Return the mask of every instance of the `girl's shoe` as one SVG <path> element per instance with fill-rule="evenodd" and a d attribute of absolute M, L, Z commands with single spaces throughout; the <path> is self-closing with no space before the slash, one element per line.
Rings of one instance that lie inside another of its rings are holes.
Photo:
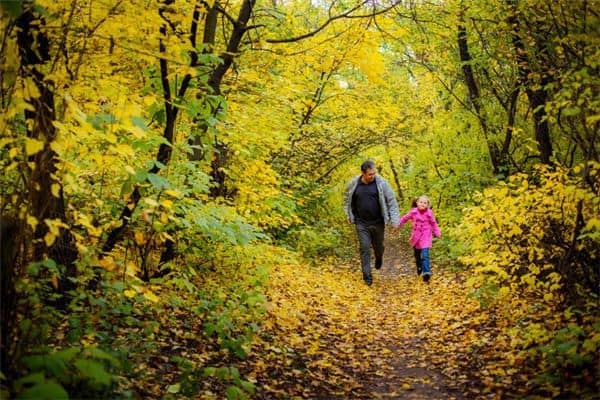
<path fill-rule="evenodd" d="M 421 266 L 417 266 L 417 275 L 421 275 L 422 271 L 422 270 Z"/>
<path fill-rule="evenodd" d="M 430 280 L 431 275 L 428 273 L 427 273 L 423 275 L 423 279 L 426 283 L 427 282 Z"/>

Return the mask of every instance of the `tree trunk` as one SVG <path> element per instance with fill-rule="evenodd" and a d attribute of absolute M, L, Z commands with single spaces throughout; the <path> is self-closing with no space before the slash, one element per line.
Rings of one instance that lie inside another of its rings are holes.
<path fill-rule="evenodd" d="M 500 160 L 505 157 L 502 157 L 497 145 L 489 136 L 489 128 L 486 118 L 483 114 L 483 110 L 480 93 L 471 64 L 473 60 L 468 47 L 466 27 L 462 24 L 458 24 L 458 43 L 459 53 L 463 75 L 469 94 L 469 102 L 472 107 L 479 122 L 487 145 L 489 154 L 494 174 L 498 176 L 501 170 L 506 170 L 508 166 L 502 166 Z"/>
<path fill-rule="evenodd" d="M 397 189 L 398 196 L 401 201 L 404 199 L 404 195 L 399 181 L 399 175 L 397 171 L 396 167 L 392 159 L 389 149 L 389 145 L 386 140 L 386 142 L 385 147 L 389 162 L 389 165 L 392 172 L 393 179 Z"/>
<path fill-rule="evenodd" d="M 217 8 L 219 4 L 218 4 L 217 0 L 207 11 L 203 32 L 203 43 L 205 46 L 203 54 L 213 53 L 214 49 L 218 17 L 218 12 Z M 201 120 L 202 121 L 196 121 L 197 128 L 197 133 L 194 134 L 189 138 L 188 143 L 192 148 L 192 152 L 189 157 L 190 161 L 200 161 L 204 159 L 205 153 L 203 149 L 203 145 L 201 140 L 208 130 L 208 126 L 205 121 Z M 203 96 L 204 92 L 198 92 L 197 97 Z"/>
<path fill-rule="evenodd" d="M 0 316 L 1 320 L 0 343 L 0 369 L 2 373 L 10 379 L 11 375 L 9 369 L 14 364 L 11 362 L 12 358 L 11 344 L 14 340 L 13 330 L 16 319 L 15 313 L 16 309 L 15 279 L 17 275 L 17 256 L 19 245 L 19 224 L 13 219 L 3 216 L 0 222 L 0 280 L 2 299 L 0 303 Z"/>
<path fill-rule="evenodd" d="M 76 275 L 75 262 L 78 256 L 73 237 L 69 230 L 61 229 L 52 245 L 46 246 L 44 237 L 50 230 L 44 221 L 57 219 L 65 223 L 66 217 L 62 185 L 56 176 L 58 159 L 56 154 L 51 148 L 51 143 L 56 139 L 56 130 L 53 123 L 55 119 L 55 109 L 53 85 L 35 66 L 49 61 L 47 36 L 40 28 L 44 23 L 44 19 L 36 15 L 30 10 L 26 10 L 16 21 L 19 31 L 17 36 L 21 65 L 20 72 L 24 78 L 32 80 L 40 93 L 39 97 L 28 101 L 33 109 L 25 111 L 25 118 L 29 121 L 27 133 L 28 137 L 43 142 L 43 149 L 29 158 L 33 165 L 27 184 L 28 194 L 29 214 L 37 219 L 38 223 L 33 235 L 33 248 L 32 261 L 40 261 L 50 257 L 59 265 L 65 267 L 65 272 L 60 275 L 58 291 L 63 294 L 74 286 L 70 279 Z M 65 305 L 64 297 L 61 304 Z"/>
<path fill-rule="evenodd" d="M 166 58 L 161 58 L 159 62 L 165 109 L 166 121 L 163 136 L 169 143 L 162 143 L 159 147 L 156 159 L 161 165 L 160 168 L 156 163 L 147 173 L 155 174 L 159 172 L 161 168 L 169 163 L 172 152 L 172 146 L 175 140 L 176 120 L 179 109 L 173 105 L 174 95 L 171 91 L 170 83 L 168 77 L 168 66 Z M 107 239 L 102 248 L 103 253 L 109 253 L 122 237 L 125 230 L 142 196 L 138 187 L 136 186 L 129 198 L 119 217 L 120 225 L 112 230 L 108 235 Z M 160 7 L 158 12 L 165 21 L 160 29 L 161 37 L 159 44 L 159 51 L 162 55 L 167 51 L 162 37 L 165 37 L 167 33 L 167 26 L 171 25 L 168 19 L 164 14 L 164 8 Z M 190 29 L 190 40 L 193 47 L 195 47 L 195 41 L 197 30 L 197 26 L 200 15 L 199 7 L 197 4 L 193 14 L 192 23 Z M 191 79 L 191 75 L 187 74 L 184 78 L 178 91 L 175 95 L 180 98 L 184 96 L 189 86 Z M 190 51 L 191 62 L 190 66 L 196 66 L 198 58 L 195 51 Z"/>
<path fill-rule="evenodd" d="M 538 71 L 542 78 L 540 82 L 531 81 L 533 73 L 527 52 L 520 34 L 520 22 L 517 17 L 516 1 L 510 0 L 511 12 L 507 20 L 512 28 L 512 40 L 518 65 L 519 81 L 524 88 L 533 111 L 533 116 L 535 136 L 538 146 L 539 154 L 541 162 L 545 164 L 551 164 L 551 158 L 553 153 L 545 107 L 548 97 L 546 86 L 550 81 L 548 76 L 547 71 Z M 544 61 L 542 45 L 536 40 L 536 47 L 538 51 L 539 65 L 545 65 Z"/>
<path fill-rule="evenodd" d="M 215 95 L 221 95 L 221 90 L 220 85 L 225 74 L 229 69 L 233 63 L 234 55 L 238 53 L 240 44 L 243 37 L 246 32 L 246 28 L 252 12 L 256 0 L 244 0 L 240 9 L 237 20 L 234 22 L 234 26 L 225 52 L 221 54 L 223 62 L 216 67 L 209 78 L 208 82 Z M 228 160 L 228 146 L 215 135 L 213 147 L 213 154 L 211 160 L 211 175 L 214 184 L 210 190 L 210 194 L 213 198 L 220 197 L 225 197 L 231 194 L 228 189 L 225 183 L 226 176 L 224 169 Z M 218 114 L 219 108 L 213 110 L 214 115 Z"/>

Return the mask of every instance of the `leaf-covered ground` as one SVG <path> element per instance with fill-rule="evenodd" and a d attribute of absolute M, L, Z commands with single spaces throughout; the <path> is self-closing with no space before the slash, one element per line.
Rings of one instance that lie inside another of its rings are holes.
<path fill-rule="evenodd" d="M 477 303 L 467 300 L 462 278 L 451 272 L 438 270 L 433 262 L 434 277 L 428 284 L 416 275 L 408 245 L 393 237 L 388 240 L 382 269 L 374 272 L 374 284 L 370 287 L 364 285 L 358 265 L 300 267 L 286 264 L 273 271 L 269 291 L 269 314 L 265 324 L 266 332 L 261 335 L 252 357 L 246 362 L 247 372 L 262 390 L 257 394 L 257 398 L 384 399 L 442 399 L 476 397 L 481 384 L 465 369 L 476 355 L 469 352 L 478 333 L 470 327 L 477 309 Z"/>
<path fill-rule="evenodd" d="M 290 262 L 272 268 L 265 288 L 267 296 L 266 312 L 246 358 L 242 361 L 219 348 L 220 338 L 203 335 L 202 319 L 182 307 L 173 306 L 171 311 L 157 316 L 161 327 L 155 329 L 156 348 L 150 350 L 148 360 L 136 368 L 143 383 L 133 390 L 140 397 L 162 397 L 167 392 L 182 395 L 182 371 L 188 370 L 189 378 L 184 380 L 194 385 L 192 392 L 200 399 L 220 399 L 229 384 L 240 386 L 239 378 L 253 383 L 256 390 L 248 397 L 256 399 L 456 399 L 521 397 L 528 393 L 527 384 L 531 378 L 522 360 L 515 356 L 503 331 L 504 323 L 490 310 L 480 309 L 478 303 L 469 297 L 465 284 L 466 275 L 442 267 L 436 263 L 435 244 L 432 253 L 433 279 L 427 283 L 417 276 L 407 239 L 388 233 L 383 269 L 374 272 L 374 281 L 371 287 L 364 285 L 358 262 L 346 265 L 301 265 Z M 221 366 L 221 378 L 205 376 L 204 366 Z M 190 361 L 187 367 L 177 359 Z"/>

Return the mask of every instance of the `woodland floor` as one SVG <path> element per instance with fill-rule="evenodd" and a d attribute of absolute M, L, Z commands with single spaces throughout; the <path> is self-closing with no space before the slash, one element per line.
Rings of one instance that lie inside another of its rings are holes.
<path fill-rule="evenodd" d="M 421 277 L 417 276 L 412 251 L 408 244 L 397 240 L 387 240 L 384 256 L 384 267 L 379 272 L 379 284 L 374 288 L 382 300 L 378 312 L 397 317 L 410 316 L 411 322 L 408 329 L 399 337 L 389 334 L 388 330 L 395 330 L 394 318 L 388 323 L 382 325 L 380 335 L 374 339 L 383 341 L 393 354 L 391 365 L 384 377 L 376 373 L 365 380 L 368 396 L 372 398 L 405 399 L 463 399 L 461 387 L 465 382 L 466 375 L 462 377 L 464 381 L 443 374 L 443 363 L 440 363 L 438 345 L 444 342 L 446 338 L 438 336 L 445 331 L 436 326 L 440 318 L 431 320 L 420 319 L 419 315 L 426 319 L 427 314 L 451 317 L 435 298 L 440 292 L 457 283 L 448 276 L 436 271 L 431 281 L 426 283 L 421 281 Z M 405 299 L 399 303 L 384 301 L 388 298 Z"/>
<path fill-rule="evenodd" d="M 145 373 L 143 389 L 138 387 L 136 394 L 143 398 L 163 397 L 168 387 L 180 381 L 181 377 L 171 360 L 176 354 L 192 361 L 195 371 L 201 371 L 204 366 L 235 366 L 243 379 L 252 382 L 257 390 L 247 395 L 251 399 L 311 399 L 320 400 L 385 399 L 483 399 L 511 397 L 515 383 L 509 376 L 517 370 L 493 350 L 497 331 L 494 315 L 482 312 L 475 301 L 468 298 L 463 276 L 436 264 L 435 242 L 432 251 L 432 280 L 426 284 L 416 273 L 411 249 L 405 236 L 387 232 L 383 268 L 373 271 L 373 286 L 365 286 L 357 259 L 347 265 L 304 265 L 291 261 L 272 268 L 265 288 L 266 312 L 246 358 L 241 360 L 215 348 L 207 337 L 201 339 L 201 321 L 186 309 L 176 308 L 170 312 L 171 322 L 157 330 L 158 354 L 138 368 Z M 204 376 L 200 373 L 194 399 L 222 399 L 227 386 L 236 382 Z"/>
<path fill-rule="evenodd" d="M 269 316 L 264 326 L 271 335 L 262 335 L 262 349 L 255 354 L 262 360 L 249 358 L 247 374 L 263 389 L 256 394 L 258 398 L 356 399 L 453 399 L 494 397 L 480 393 L 481 383 L 469 370 L 478 356 L 472 345 L 478 335 L 466 319 L 472 322 L 477 309 L 476 303 L 467 299 L 462 279 L 455 273 L 437 268 L 433 250 L 432 279 L 426 284 L 416 273 L 411 249 L 406 238 L 387 232 L 383 269 L 373 271 L 373 285 L 369 287 L 363 283 L 358 261 L 346 266 L 302 268 L 291 270 L 283 266 L 273 273 L 269 296 Z"/>

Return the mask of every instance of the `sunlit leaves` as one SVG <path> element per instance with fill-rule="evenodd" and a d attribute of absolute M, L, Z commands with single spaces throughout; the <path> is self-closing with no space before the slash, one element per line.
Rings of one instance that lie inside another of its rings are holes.
<path fill-rule="evenodd" d="M 460 260 L 473 270 L 473 275 L 467 282 L 472 288 L 471 296 L 477 299 L 484 308 L 491 307 L 509 323 L 516 325 L 509 329 L 513 347 L 523 349 L 516 359 L 539 357 L 543 373 L 538 378 L 538 383 L 544 390 L 557 391 L 557 382 L 567 379 L 572 368 L 581 368 L 585 377 L 594 359 L 589 351 L 597 331 L 597 322 L 587 299 L 593 299 L 592 289 L 585 281 L 597 279 L 593 264 L 598 257 L 596 235 L 585 236 L 581 234 L 585 221 L 593 221 L 599 213 L 597 198 L 588 187 L 578 184 L 577 170 L 539 168 L 534 176 L 518 175 L 511 178 L 508 183 L 486 189 L 479 198 L 480 204 L 465 211 L 463 222 L 458 233 L 468 245 L 469 250 Z M 590 315 L 591 320 L 574 324 L 573 312 L 569 311 L 564 314 L 564 318 L 560 315 L 561 303 L 578 304 L 584 315 Z M 587 166 L 596 174 L 594 163 Z M 580 390 L 575 388 L 578 383 L 573 381 L 573 390 Z"/>

